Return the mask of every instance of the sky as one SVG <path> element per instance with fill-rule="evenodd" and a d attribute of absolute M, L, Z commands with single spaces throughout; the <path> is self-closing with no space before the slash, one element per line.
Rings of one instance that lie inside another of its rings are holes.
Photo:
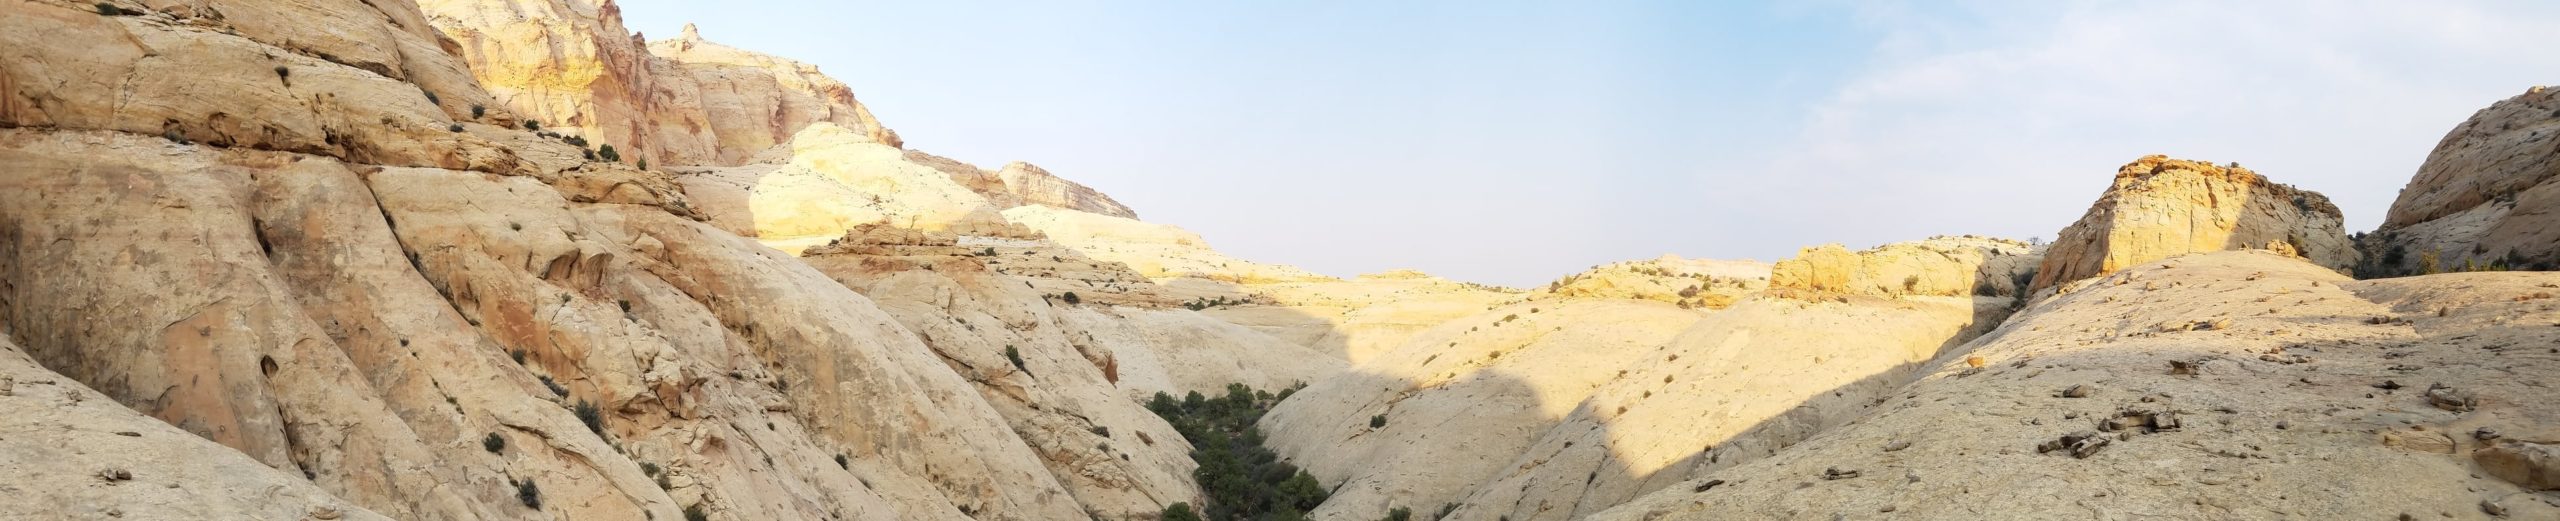
<path fill-rule="evenodd" d="M 2560 1 L 1775 2 L 1191 2 L 765 1 L 747 9 L 725 1 L 621 0 L 627 27 L 661 39 L 694 22 L 709 40 L 808 62 L 847 84 L 909 147 L 990 167 L 1023 160 L 1110 194 L 1148 220 L 1189 228 L 1229 255 L 1343 276 L 1409 267 L 1464 281 L 1531 287 L 1603 263 L 1660 256 L 1781 260 L 1808 246 L 1837 242 L 1856 249 L 1950 233 L 2049 239 L 2087 210 L 2120 166 L 2146 154 L 2240 164 L 2276 180 L 2329 194 L 2355 231 L 2374 228 L 2436 142 L 2475 111 L 2537 85 L 2559 82 Z"/>

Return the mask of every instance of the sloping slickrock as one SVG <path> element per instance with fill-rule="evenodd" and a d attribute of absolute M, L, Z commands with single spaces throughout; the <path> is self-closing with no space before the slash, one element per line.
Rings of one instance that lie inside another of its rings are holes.
<path fill-rule="evenodd" d="M 996 173 L 1006 189 L 1024 204 L 1038 204 L 1100 215 L 1130 219 L 1139 218 L 1132 210 L 1106 195 L 1083 185 L 1058 177 L 1035 165 L 1022 162 L 1014 162 L 1008 164 Z"/>
<path fill-rule="evenodd" d="M 2560 356 L 2544 348 L 2560 339 L 2560 309 L 2547 297 L 2560 275 L 2470 273 L 2355 282 L 2327 267 L 2270 252 L 2248 250 L 2181 257 L 2126 268 L 2073 292 L 2040 301 L 1988 334 L 1920 369 L 1924 377 L 1873 406 L 1874 414 L 1818 434 L 1765 458 L 1700 474 L 1588 519 L 1619 520 L 1894 518 L 1899 519 L 2044 519 L 2065 511 L 2100 517 L 2233 518 L 2478 518 L 2491 502 L 2516 519 L 2550 518 L 2560 510 L 2492 471 L 2498 445 L 2560 440 L 2560 408 L 2539 385 L 2560 373 Z"/>
<path fill-rule="evenodd" d="M 2439 272 L 2479 266 L 2543 270 L 2560 269 L 2560 89 L 2537 87 L 2484 108 L 2446 134 L 2399 195 L 2380 229 L 2364 238 L 2365 276 L 2381 276 L 2422 273 L 2429 269 L 2424 260 L 2432 254 Z"/>
<path fill-rule="evenodd" d="M 2242 249 L 2264 249 L 2302 257 L 2318 265 L 2344 270 L 2354 264 L 2358 255 L 2344 235 L 2340 211 L 2322 194 L 2268 181 L 2266 177 L 2237 166 L 2173 159 L 2153 154 L 2123 166 L 2113 179 L 2113 183 L 2080 220 L 2062 230 L 2045 254 L 2030 291 L 2038 291 L 2176 255 Z"/>
<path fill-rule="evenodd" d="M 71 379 L 42 368 L 5 337 L 0 337 L 0 471 L 8 474 L 10 501 L 0 503 L 0 516 L 16 519 L 310 519 L 389 520 L 332 495 L 300 477 L 271 468 L 234 450 L 133 411 Z"/>
<path fill-rule="evenodd" d="M 2033 249 L 2025 243 L 1995 238 L 1946 236 L 1891 244 L 1855 253 L 1835 244 L 1806 248 L 1796 257 L 1774 265 L 1768 285 L 1774 292 L 1892 297 L 1915 296 L 2014 295 L 2034 266 Z"/>

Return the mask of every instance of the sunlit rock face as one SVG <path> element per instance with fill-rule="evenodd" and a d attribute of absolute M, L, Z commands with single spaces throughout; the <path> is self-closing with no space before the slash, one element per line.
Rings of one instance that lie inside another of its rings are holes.
<path fill-rule="evenodd" d="M 2380 276 L 2489 267 L 2508 269 L 2560 270 L 2560 90 L 2536 86 L 2525 93 L 2484 108 L 2446 134 L 2395 201 L 2382 227 L 2361 242 L 2365 253 L 2363 275 Z"/>
<path fill-rule="evenodd" d="M 2182 254 L 2241 249 L 2263 249 L 2303 257 L 2319 265 L 2343 270 L 2355 264 L 2357 253 L 2344 235 L 2341 212 L 2322 194 L 2277 183 L 2235 164 L 2222 165 L 2153 155 L 2122 166 L 2112 184 L 2080 220 L 2061 231 L 2044 256 L 2030 290 L 2035 291 L 2114 272 L 2122 268 Z"/>
<path fill-rule="evenodd" d="M 1744 260 L 1687 259 L 1672 255 L 1666 255 L 1658 258 L 1605 264 L 1549 283 L 1544 289 L 1543 295 L 1567 298 L 1614 298 L 1661 301 L 1687 308 L 1721 309 L 1768 287 L 1771 274 L 1770 263 Z"/>
<path fill-rule="evenodd" d="M 2473 273 L 2358 281 L 2309 260 L 2267 251 L 2233 251 L 2184 256 L 2127 267 L 2069 293 L 2040 300 L 1978 339 L 1914 368 L 1916 382 L 1875 395 L 1859 418 L 1785 445 L 1718 446 L 1711 454 L 1761 453 L 1756 459 L 1671 479 L 1634 500 L 1578 518 L 1608 521 L 1889 517 L 1896 519 L 2041 519 L 2058 512 L 2140 513 L 2168 518 L 2295 518 L 2410 517 L 2487 518 L 2492 508 L 2515 520 L 2560 516 L 2560 510 L 2536 497 L 2524 455 L 2545 450 L 2560 409 L 2537 384 L 2560 368 L 2544 346 L 2560 340 L 2548 294 L 2560 285 L 2560 273 Z"/>
<path fill-rule="evenodd" d="M 1894 243 L 1855 253 L 1835 244 L 1802 249 L 1798 257 L 1777 263 L 1771 271 L 1769 286 L 1775 292 L 1810 295 L 1919 296 L 2014 296 L 2032 274 L 2037 261 L 2029 244 L 2000 238 L 1943 236 L 1920 241 Z"/>
<path fill-rule="evenodd" d="M 690 26 L 676 39 L 648 42 L 624 28 L 618 6 L 584 0 L 429 0 L 421 2 L 430 23 L 451 39 L 449 48 L 468 62 L 468 72 L 495 97 L 488 109 L 504 109 L 561 134 L 580 136 L 592 143 L 614 145 L 627 162 L 645 158 L 658 165 L 737 165 L 812 124 L 823 122 L 850 129 L 872 142 L 896 148 L 902 142 L 855 99 L 850 88 L 818 72 L 813 66 L 707 42 Z"/>

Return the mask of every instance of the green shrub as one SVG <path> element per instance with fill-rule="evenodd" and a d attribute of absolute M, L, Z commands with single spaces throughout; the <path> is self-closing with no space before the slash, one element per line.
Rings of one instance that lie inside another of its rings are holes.
<path fill-rule="evenodd" d="M 1177 502 L 1163 509 L 1160 517 L 1161 521 L 1203 521 L 1187 502 Z"/>
<path fill-rule="evenodd" d="M 1208 398 L 1195 390 L 1178 403 L 1169 395 L 1159 392 L 1148 401 L 1147 408 L 1165 418 L 1192 446 L 1191 456 L 1198 466 L 1194 476 L 1208 495 L 1202 511 L 1184 519 L 1302 519 L 1304 512 L 1313 510 L 1329 496 L 1327 489 L 1311 475 L 1284 461 L 1264 446 L 1264 434 L 1252 425 L 1281 399 L 1294 393 L 1295 387 L 1277 394 L 1256 391 L 1242 384 L 1231 384 L 1219 398 Z"/>
<path fill-rule="evenodd" d="M 464 126 L 458 123 L 455 123 L 448 126 L 449 132 L 453 132 L 458 133 L 464 131 Z"/>
<path fill-rule="evenodd" d="M 492 432 L 487 435 L 483 441 L 484 449 L 491 453 L 500 453 L 505 446 L 505 439 L 499 434 Z"/>
<path fill-rule="evenodd" d="M 849 458 L 843 454 L 838 454 L 833 456 L 833 459 L 842 469 L 849 470 Z"/>
<path fill-rule="evenodd" d="M 1386 425 L 1386 417 L 1382 414 L 1372 416 L 1369 422 L 1369 426 L 1373 429 L 1381 428 Z"/>
<path fill-rule="evenodd" d="M 1062 300 L 1071 305 L 1080 304 L 1080 298 L 1075 292 L 1067 292 L 1062 295 Z"/>
<path fill-rule="evenodd" d="M 481 119 L 485 114 L 485 107 L 478 104 L 474 104 L 470 107 L 471 113 L 471 117 L 474 119 Z"/>
<path fill-rule="evenodd" d="M 518 483 L 517 497 L 527 508 L 541 509 L 540 493 L 534 482 L 529 478 Z"/>
<path fill-rule="evenodd" d="M 1388 515 L 1381 521 L 1410 521 L 1411 517 L 1411 512 L 1409 508 L 1405 507 L 1396 507 L 1391 509 Z"/>
<path fill-rule="evenodd" d="M 431 105 L 436 105 L 440 106 L 440 98 L 434 91 L 422 91 Z"/>
<path fill-rule="evenodd" d="M 540 124 L 535 120 L 528 120 L 523 121 L 522 125 L 525 129 L 531 131 L 540 131 Z"/>
<path fill-rule="evenodd" d="M 708 521 L 708 515 L 702 508 L 701 503 L 686 506 L 682 513 L 686 521 Z"/>
<path fill-rule="evenodd" d="M 574 410 L 576 417 L 592 431 L 602 437 L 605 433 L 601 412 L 597 406 L 592 403 L 582 399 L 575 405 Z"/>
<path fill-rule="evenodd" d="M 1017 348 L 1012 345 L 1005 346 L 1004 356 L 1017 370 L 1029 374 Z"/>
<path fill-rule="evenodd" d="M 103 2 L 95 3 L 96 12 L 101 15 L 108 16 L 116 16 L 120 14 L 120 10 L 111 3 Z"/>
<path fill-rule="evenodd" d="M 612 145 L 605 144 L 600 146 L 596 153 L 596 155 L 606 161 L 613 162 L 620 162 L 620 155 Z"/>
<path fill-rule="evenodd" d="M 659 465 L 649 462 L 641 462 L 639 466 L 646 476 L 656 476 L 664 470 Z"/>

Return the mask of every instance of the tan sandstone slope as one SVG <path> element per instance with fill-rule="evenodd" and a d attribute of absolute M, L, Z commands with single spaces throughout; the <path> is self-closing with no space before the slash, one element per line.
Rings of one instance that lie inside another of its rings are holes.
<path fill-rule="evenodd" d="M 1873 407 L 1875 413 L 1760 460 L 1701 474 L 1589 519 L 2017 519 L 2146 517 L 2200 519 L 2484 518 L 2493 510 L 2515 519 L 2553 519 L 2560 510 L 2525 489 L 2549 488 L 2560 415 L 2545 386 L 2560 359 L 2548 346 L 2560 340 L 2560 301 L 2549 299 L 2560 278 L 2546 274 L 2465 274 L 2359 282 L 2301 259 L 2261 251 L 2215 253 L 2130 266 L 2075 292 L 2039 303 L 1980 339 L 1922 369 L 1925 377 Z"/>
<path fill-rule="evenodd" d="M 679 518 L 696 508 L 716 519 L 1057 519 L 1089 516 L 1081 481 L 1050 465 L 1037 417 L 1010 415 L 899 317 L 805 263 L 705 222 L 669 175 L 585 159 L 589 150 L 556 133 L 525 130 L 460 68 L 414 4 L 395 0 L 363 3 L 109 5 L 45 2 L 0 7 L 12 53 L 0 66 L 0 162 L 14 167 L 0 172 L 0 331 L 47 370 L 259 463 L 305 478 L 351 505 L 401 519 Z M 555 12 L 493 2 L 442 6 L 535 25 L 611 18 L 609 6 Z M 12 485 L 34 504 L 64 504 L 93 490 Z M 146 433 L 139 442 L 176 455 L 210 448 Z M 281 496 L 256 509 L 336 504 Z M 1187 494 L 1168 469 L 1146 486 Z M 1131 516 L 1152 506 L 1130 503 L 1097 509 Z M 265 480 L 251 471 L 203 490 Z M 665 121 L 666 114 L 635 114 L 632 122 Z M 472 39 L 485 52 L 503 42 Z"/>
<path fill-rule="evenodd" d="M 1420 333 L 1396 350 L 1355 367 L 1341 379 L 1311 386 L 1273 410 L 1262 423 L 1275 449 L 1335 488 L 1335 496 L 1314 514 L 1319 519 L 1376 519 L 1397 506 L 1430 513 L 1447 507 L 1458 518 L 1566 519 L 1596 511 L 1685 476 L 1690 467 L 1709 465 L 1704 449 L 1747 438 L 1780 445 L 1854 415 L 1868 398 L 1889 390 L 1901 370 L 1968 334 L 1984 330 L 2011 307 L 2006 296 L 1908 297 L 1897 294 L 1849 294 L 1795 286 L 1788 295 L 1749 298 L 1718 312 L 1689 311 L 1649 298 L 1596 298 L 1556 296 L 1505 306 Z M 2024 245 L 1991 240 L 1934 239 L 1928 247 L 1905 243 L 1856 254 L 1883 265 L 1925 250 L 1932 259 L 1969 245 L 1971 264 L 1938 266 L 1971 281 L 1987 260 L 2024 253 Z M 1595 270 L 1558 287 L 1575 287 L 1591 280 L 1620 280 L 1608 287 L 1670 287 L 1697 282 L 1694 275 L 1635 263 Z M 1812 395 L 1861 378 L 1868 379 L 1862 392 L 1814 416 L 1787 411 Z M 1783 413 L 1801 425 L 1743 433 L 1745 428 Z M 1860 262 L 1806 269 L 1845 278 Z M 1699 423 L 1702 410 L 1726 421 Z M 1721 275 L 1741 280 L 1750 273 Z"/>
<path fill-rule="evenodd" d="M 2081 219 L 2063 230 L 2046 252 L 2032 287 L 2037 291 L 2179 254 L 2237 249 L 2267 249 L 2307 258 L 2316 264 L 2342 270 L 2355 264 L 2356 252 L 2344 236 L 2340 211 L 2321 194 L 2273 182 L 2240 166 L 2172 159 L 2154 154 L 2128 164 L 2117 172 L 2114 183 Z"/>
<path fill-rule="evenodd" d="M 2525 93 L 2484 108 L 2449 132 L 2398 196 L 2380 229 L 2363 238 L 2364 276 L 2388 276 L 2485 267 L 2546 270 L 2560 268 L 2560 90 L 2536 86 Z"/>

